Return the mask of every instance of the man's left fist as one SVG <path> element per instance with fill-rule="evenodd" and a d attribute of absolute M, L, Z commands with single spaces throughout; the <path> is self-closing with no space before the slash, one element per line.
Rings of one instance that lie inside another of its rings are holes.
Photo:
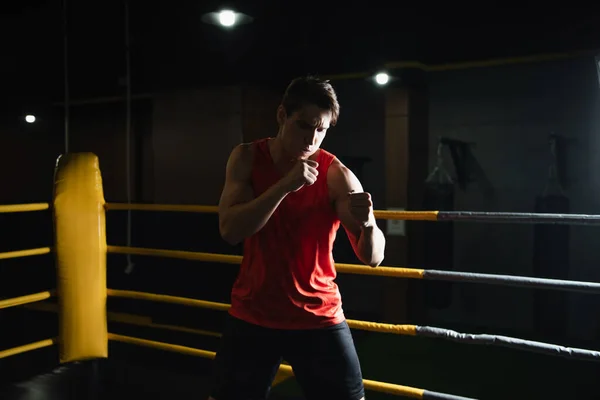
<path fill-rule="evenodd" d="M 371 200 L 371 195 L 366 192 L 352 192 L 348 194 L 349 198 L 349 210 L 351 214 L 355 219 L 362 227 L 366 227 L 370 225 L 373 221 L 372 214 L 372 208 L 373 204 Z"/>

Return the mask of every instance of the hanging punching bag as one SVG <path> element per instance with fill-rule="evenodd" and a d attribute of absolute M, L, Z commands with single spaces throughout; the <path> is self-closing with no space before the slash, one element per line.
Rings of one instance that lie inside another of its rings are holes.
<path fill-rule="evenodd" d="M 534 229 L 534 253 L 533 258 L 534 274 L 538 277 L 558 279 L 568 279 L 569 269 L 569 245 L 570 227 L 566 225 L 535 224 Z M 568 321 L 568 294 L 560 291 L 540 290 L 534 290 L 534 327 L 537 335 L 549 341 L 560 341 L 566 337 L 566 328 Z M 550 137 L 550 161 L 548 181 L 544 193 L 536 198 L 535 207 L 535 212 L 542 213 L 570 213 L 570 200 L 564 193 L 558 175 L 558 166 L 556 150 L 556 137 Z"/>
<path fill-rule="evenodd" d="M 424 239 L 423 269 L 454 270 L 454 227 L 452 222 L 438 222 L 432 223 L 424 222 Z M 437 154 L 437 164 L 426 180 L 423 201 L 423 209 L 429 210 L 454 211 L 455 184 L 444 168 L 442 154 L 443 145 L 439 143 Z M 427 308 L 442 309 L 450 306 L 452 301 L 452 282 L 424 281 L 423 286 L 424 302 Z"/>

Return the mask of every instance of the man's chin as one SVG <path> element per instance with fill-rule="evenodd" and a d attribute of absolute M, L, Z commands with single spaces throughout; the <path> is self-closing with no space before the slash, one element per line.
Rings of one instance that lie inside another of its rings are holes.
<path fill-rule="evenodd" d="M 300 161 L 308 159 L 310 156 L 309 154 L 301 153 L 291 153 L 289 156 L 290 160 L 296 161 Z"/>
<path fill-rule="evenodd" d="M 317 151 L 314 151 L 310 152 L 300 152 L 298 156 L 298 160 L 306 160 L 313 156 L 316 152 Z"/>
<path fill-rule="evenodd" d="M 292 152 L 288 152 L 290 159 L 297 161 L 306 160 L 313 156 L 316 152 L 316 151 L 309 152 L 305 152 L 301 150 L 300 151 Z"/>

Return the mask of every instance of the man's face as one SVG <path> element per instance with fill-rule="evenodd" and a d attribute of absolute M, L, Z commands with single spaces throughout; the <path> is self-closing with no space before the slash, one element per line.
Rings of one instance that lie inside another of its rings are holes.
<path fill-rule="evenodd" d="M 282 106 L 279 107 L 277 116 L 281 129 L 280 135 L 285 150 L 289 155 L 295 159 L 306 159 L 313 155 L 320 147 L 326 133 L 330 126 L 331 116 L 331 112 L 320 108 L 314 105 L 307 105 L 288 116 Z"/>

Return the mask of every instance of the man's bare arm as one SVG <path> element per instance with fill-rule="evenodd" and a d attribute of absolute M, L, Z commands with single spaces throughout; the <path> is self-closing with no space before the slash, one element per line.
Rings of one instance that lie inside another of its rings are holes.
<path fill-rule="evenodd" d="M 229 158 L 226 169 L 226 179 L 219 203 L 219 227 L 220 233 L 224 240 L 233 245 L 237 244 L 262 229 L 278 206 L 288 193 L 287 187 L 280 181 L 255 199 L 250 180 L 253 160 L 253 149 L 247 144 L 242 144 L 234 149 Z"/>
<path fill-rule="evenodd" d="M 370 200 L 370 195 L 366 196 L 369 200 L 368 218 L 362 223 L 356 219 L 351 210 L 349 193 L 363 193 L 363 188 L 357 177 L 346 167 L 337 160 L 330 167 L 328 173 L 328 182 L 332 193 L 334 197 L 335 208 L 342 225 L 345 229 L 357 257 L 365 264 L 374 267 L 380 265 L 384 258 L 385 247 L 386 241 L 383 232 L 378 228 Z"/>

